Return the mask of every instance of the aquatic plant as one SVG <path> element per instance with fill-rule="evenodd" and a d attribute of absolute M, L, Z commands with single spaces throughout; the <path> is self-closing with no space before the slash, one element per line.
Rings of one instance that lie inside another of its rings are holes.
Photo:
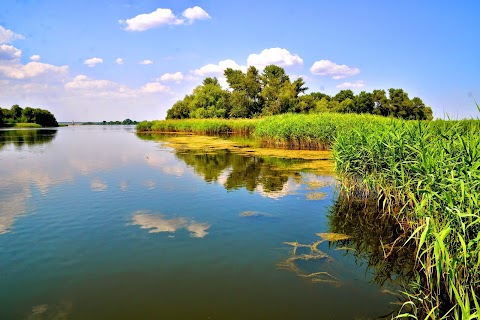
<path fill-rule="evenodd" d="M 336 165 L 344 190 L 351 195 L 375 198 L 385 213 L 394 216 L 408 232 L 407 243 L 415 243 L 417 264 L 415 282 L 407 292 L 410 299 L 409 305 L 415 305 L 416 316 L 432 318 L 453 317 L 457 319 L 476 318 L 480 310 L 478 302 L 480 295 L 480 158 L 480 122 L 476 120 L 427 122 L 391 120 L 374 122 L 362 127 L 355 126 L 337 135 L 333 149 Z"/>

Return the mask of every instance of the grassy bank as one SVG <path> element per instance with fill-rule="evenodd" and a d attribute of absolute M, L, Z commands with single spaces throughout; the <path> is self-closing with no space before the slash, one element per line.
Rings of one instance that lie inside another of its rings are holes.
<path fill-rule="evenodd" d="M 42 128 L 42 126 L 38 124 L 34 123 L 17 123 L 16 122 L 15 127 L 20 128 Z"/>
<path fill-rule="evenodd" d="M 382 244 L 382 251 L 389 255 L 405 246 L 416 248 L 416 261 L 414 281 L 406 290 L 409 300 L 402 309 L 404 316 L 437 319 L 446 318 L 469 319 L 478 318 L 480 311 L 480 193 L 480 120 L 452 121 L 407 121 L 368 115 L 325 114 L 297 115 L 288 114 L 253 120 L 176 120 L 142 123 L 137 127 L 138 131 L 188 132 L 210 134 L 226 132 L 250 133 L 267 144 L 281 147 L 333 149 L 336 168 L 342 187 L 342 193 L 347 197 L 376 201 L 382 212 L 395 220 L 401 233 L 396 240 Z"/>

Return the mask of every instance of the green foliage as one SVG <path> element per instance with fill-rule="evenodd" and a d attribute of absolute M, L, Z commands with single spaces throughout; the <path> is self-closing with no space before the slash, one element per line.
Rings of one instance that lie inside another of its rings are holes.
<path fill-rule="evenodd" d="M 41 128 L 42 126 L 38 124 L 34 123 L 17 123 L 16 122 L 15 127 L 22 128 Z"/>
<path fill-rule="evenodd" d="M 414 303 L 416 314 L 424 318 L 428 315 L 432 318 L 453 317 L 458 319 L 477 318 L 480 311 L 476 304 L 480 294 L 480 120 L 450 121 L 407 121 L 392 119 L 386 120 L 351 123 L 351 128 L 337 134 L 333 148 L 337 169 L 345 191 L 352 195 L 360 194 L 376 199 L 380 206 L 396 218 L 409 236 L 407 244 L 415 244 L 417 264 L 416 276 L 408 294 L 410 304 Z M 399 89 L 390 93 L 394 97 L 393 108 L 406 103 L 406 94 Z"/>
<path fill-rule="evenodd" d="M 137 132 L 187 132 L 205 134 L 236 133 L 249 134 L 253 132 L 258 121 L 255 119 L 240 119 L 236 120 L 232 119 L 193 119 L 173 120 L 156 121 L 144 121 L 139 123 L 136 128 Z"/>
<path fill-rule="evenodd" d="M 17 105 L 13 105 L 10 110 L 6 109 L 0 109 L 0 126 L 3 126 L 7 124 L 14 125 L 19 123 L 23 125 L 31 123 L 36 124 L 42 127 L 58 127 L 58 124 L 54 116 L 47 110 L 36 108 L 27 107 L 24 109 Z"/>
<path fill-rule="evenodd" d="M 432 110 L 424 104 L 420 98 L 416 97 L 410 100 L 407 93 L 400 89 L 389 89 L 389 98 L 384 90 L 375 90 L 371 93 L 363 92 L 356 96 L 352 90 L 342 90 L 333 97 L 323 93 L 315 92 L 306 94 L 307 89 L 305 81 L 301 78 L 291 81 L 284 69 L 275 65 L 267 65 L 261 74 L 254 66 L 249 67 L 246 73 L 228 67 L 224 72 L 230 90 L 223 90 L 216 78 L 206 78 L 200 86 L 196 87 L 190 95 L 186 95 L 183 100 L 178 101 L 168 110 L 166 119 L 209 118 L 250 118 L 288 113 L 317 113 L 326 112 L 349 113 L 367 113 L 398 118 L 418 120 L 432 120 Z"/>

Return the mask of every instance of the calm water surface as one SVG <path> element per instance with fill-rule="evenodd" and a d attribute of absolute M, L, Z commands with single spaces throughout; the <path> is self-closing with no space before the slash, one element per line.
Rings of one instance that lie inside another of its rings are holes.
<path fill-rule="evenodd" d="M 350 251 L 340 250 L 315 234 L 329 230 L 327 213 L 335 200 L 333 176 L 290 169 L 300 161 L 239 153 L 217 149 L 207 152 L 139 138 L 129 126 L 71 126 L 52 130 L 1 130 L 0 138 L 0 319 L 371 319 L 390 313 L 395 298 L 371 282 L 372 275 L 366 264 L 354 258 Z"/>

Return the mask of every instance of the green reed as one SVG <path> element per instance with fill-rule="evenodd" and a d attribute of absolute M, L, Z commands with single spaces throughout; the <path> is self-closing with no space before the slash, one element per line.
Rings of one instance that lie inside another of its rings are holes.
<path fill-rule="evenodd" d="M 373 122 L 367 125 L 355 126 L 338 134 L 333 148 L 337 171 L 340 176 L 344 189 L 353 194 L 361 192 L 366 196 L 374 196 L 385 212 L 396 217 L 400 224 L 411 228 L 407 243 L 415 242 L 417 249 L 416 282 L 407 293 L 412 301 L 408 304 L 415 306 L 416 316 L 437 319 L 444 317 L 463 319 L 477 318 L 480 311 L 477 300 L 480 296 L 480 205 L 480 122 L 475 120 L 461 121 L 438 121 L 428 122 L 391 120 L 384 122 Z"/>
<path fill-rule="evenodd" d="M 180 120 L 144 121 L 138 124 L 136 128 L 137 132 L 185 132 L 203 134 L 218 134 L 227 133 L 250 134 L 254 131 L 255 127 L 258 122 L 256 119 L 240 119 L 236 120 L 232 119 L 183 119 Z"/>

